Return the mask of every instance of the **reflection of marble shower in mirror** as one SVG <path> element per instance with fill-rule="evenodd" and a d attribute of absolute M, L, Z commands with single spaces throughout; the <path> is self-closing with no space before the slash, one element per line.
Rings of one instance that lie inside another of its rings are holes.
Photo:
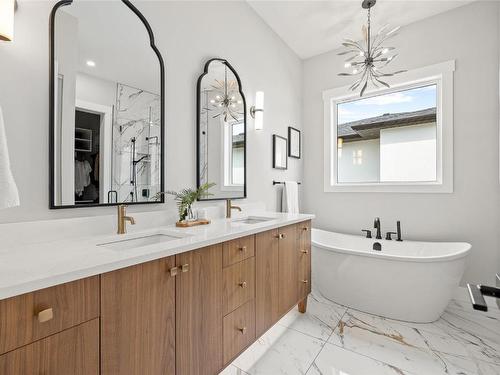
<path fill-rule="evenodd" d="M 160 96 L 147 91 L 122 84 L 117 84 L 117 99 L 113 132 L 112 188 L 116 193 L 117 202 L 136 202 L 147 201 L 160 191 L 160 144 L 159 140 L 160 134 Z"/>

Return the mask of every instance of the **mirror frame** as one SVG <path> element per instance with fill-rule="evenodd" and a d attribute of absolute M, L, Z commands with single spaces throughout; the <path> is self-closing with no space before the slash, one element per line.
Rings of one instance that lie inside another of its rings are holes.
<path fill-rule="evenodd" d="M 56 209 L 116 206 L 121 204 L 132 205 L 158 204 L 165 203 L 165 197 L 162 193 L 160 200 L 148 202 L 97 203 L 87 204 L 85 206 L 77 205 L 63 205 L 59 206 L 55 205 L 54 196 L 55 189 L 54 182 L 54 166 L 55 158 L 54 151 L 55 113 L 54 109 L 55 99 L 55 63 L 55 18 L 58 9 L 64 6 L 71 5 L 75 0 L 61 0 L 56 3 L 52 9 L 50 17 L 49 68 L 49 151 L 49 209 Z M 144 26 L 149 36 L 150 42 L 150 46 L 158 58 L 160 69 L 160 134 L 161 139 L 160 152 L 161 167 L 160 184 L 160 191 L 165 191 L 165 70 L 163 57 L 156 46 L 153 32 L 149 23 L 143 14 L 128 0 L 120 0 L 126 6 L 137 16 Z"/>
<path fill-rule="evenodd" d="M 196 119 L 196 140 L 197 144 L 196 151 L 196 176 L 197 188 L 201 186 L 200 179 L 200 118 L 201 96 L 201 86 L 203 78 L 209 73 L 209 67 L 212 62 L 219 61 L 226 65 L 235 76 L 238 84 L 238 88 L 243 102 L 243 119 L 245 128 L 244 147 L 244 181 L 243 196 L 226 198 L 213 198 L 197 199 L 200 201 L 214 201 L 232 199 L 230 200 L 241 199 L 247 199 L 247 113 L 246 100 L 243 91 L 240 78 L 236 71 L 226 59 L 218 58 L 212 58 L 207 61 L 204 66 L 204 71 L 197 80 L 197 103 L 196 108 L 197 112 Z"/>

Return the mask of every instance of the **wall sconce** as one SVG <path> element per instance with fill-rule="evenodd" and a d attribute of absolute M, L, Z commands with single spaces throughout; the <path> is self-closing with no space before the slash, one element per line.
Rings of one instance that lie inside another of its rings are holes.
<path fill-rule="evenodd" d="M 15 0 L 0 0 L 0 40 L 5 41 L 13 41 L 14 25 L 14 18 L 15 4 Z"/>
<path fill-rule="evenodd" d="M 255 130 L 261 130 L 263 129 L 263 125 L 264 103 L 264 92 L 260 91 L 259 90 L 256 94 L 255 105 L 250 108 L 250 114 L 255 120 Z"/>

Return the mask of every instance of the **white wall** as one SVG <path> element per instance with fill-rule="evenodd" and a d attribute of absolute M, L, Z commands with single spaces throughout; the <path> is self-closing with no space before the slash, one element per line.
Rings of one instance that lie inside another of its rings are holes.
<path fill-rule="evenodd" d="M 225 57 L 239 73 L 249 107 L 253 104 L 256 91 L 261 90 L 266 94 L 264 131 L 255 132 L 250 116 L 248 123 L 248 198 L 253 201 L 263 200 L 269 209 L 277 208 L 278 187 L 272 187 L 272 180 L 301 180 L 302 160 L 290 159 L 288 171 L 272 170 L 272 134 L 277 133 L 286 137 L 288 125 L 301 129 L 301 61 L 265 24 L 245 2 L 201 2 L 141 1 L 136 3 L 149 21 L 155 33 L 156 44 L 164 56 L 166 68 L 166 188 L 175 190 L 188 186 L 195 186 L 195 144 L 196 82 L 206 61 L 213 57 Z M 53 218 L 113 214 L 115 208 L 87 208 L 50 211 L 48 207 L 48 183 L 49 51 L 49 15 L 54 2 L 40 2 L 20 1 L 15 21 L 15 42 L 0 44 L 0 104 L 3 109 L 11 155 L 13 173 L 20 190 L 21 207 L 0 211 L 0 223 Z M 164 209 L 164 205 L 129 207 L 130 212 Z M 175 207 L 170 201 L 169 207 Z"/>
<path fill-rule="evenodd" d="M 334 51 L 305 61 L 303 80 L 304 94 L 303 120 L 307 124 L 304 149 L 305 211 L 314 212 L 317 216 L 314 225 L 319 228 L 359 234 L 361 229 L 371 226 L 376 215 L 381 217 L 383 231 L 394 230 L 396 220 L 402 220 L 404 238 L 424 240 L 455 241 L 467 241 L 474 245 L 463 281 L 485 282 L 492 283 L 499 260 L 499 188 L 498 141 L 499 62 L 498 3 L 485 1 L 471 4 L 404 27 L 392 43 L 398 50 L 399 56 L 390 69 L 410 69 L 456 59 L 454 98 L 454 194 L 338 193 L 323 193 L 323 111 L 322 90 L 349 85 L 349 79 L 338 77 L 336 73 L 342 71 L 343 61 Z"/>
<path fill-rule="evenodd" d="M 436 181 L 436 123 L 426 124 L 385 129 L 380 130 L 380 181 Z"/>
<path fill-rule="evenodd" d="M 338 182 L 343 183 L 372 182 L 379 181 L 380 175 L 380 143 L 379 139 L 373 139 L 371 140 L 349 142 L 343 142 L 342 149 L 338 154 Z"/>
<path fill-rule="evenodd" d="M 78 73 L 76 77 L 76 99 L 96 104 L 112 107 L 116 106 L 117 83 L 82 73 Z"/>

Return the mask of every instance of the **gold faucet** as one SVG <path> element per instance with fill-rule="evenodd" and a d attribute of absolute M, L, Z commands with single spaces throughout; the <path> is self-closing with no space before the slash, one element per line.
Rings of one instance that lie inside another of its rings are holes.
<path fill-rule="evenodd" d="M 131 222 L 129 223 L 133 225 L 135 224 L 135 220 L 134 218 L 130 216 L 126 216 L 126 205 L 119 205 L 118 208 L 118 229 L 117 233 L 120 234 L 125 234 L 126 232 L 126 221 Z"/>
<path fill-rule="evenodd" d="M 237 206 L 233 206 L 231 202 L 231 199 L 226 199 L 226 218 L 231 218 L 231 213 L 232 209 L 238 210 L 240 212 L 242 211 L 241 207 Z"/>

